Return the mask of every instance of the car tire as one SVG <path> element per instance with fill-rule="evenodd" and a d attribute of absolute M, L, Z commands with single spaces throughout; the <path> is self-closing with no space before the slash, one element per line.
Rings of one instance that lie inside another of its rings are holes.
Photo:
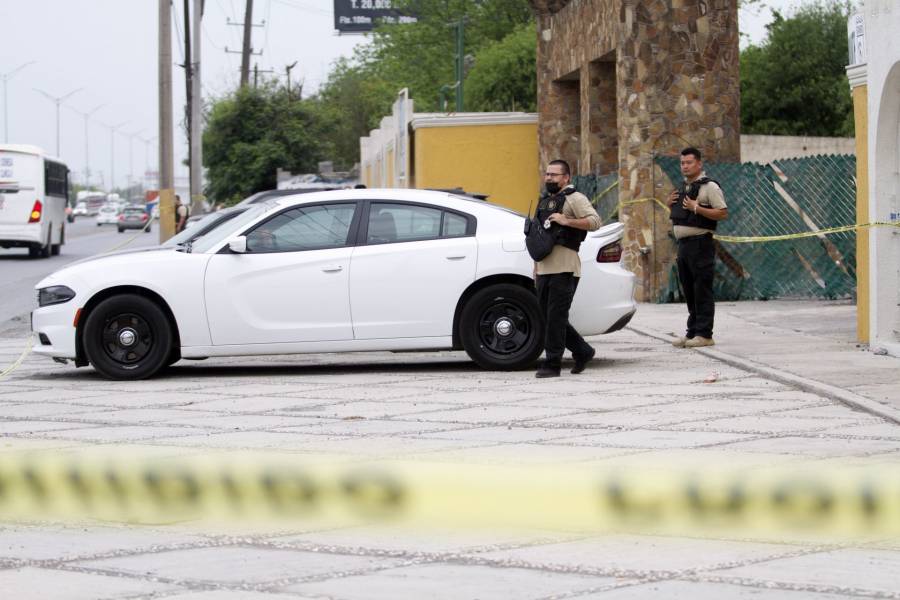
<path fill-rule="evenodd" d="M 102 225 L 102 224 L 98 222 L 97 224 L 96 222 L 96 226 L 99 227 Z"/>
<path fill-rule="evenodd" d="M 460 338 L 467 355 L 482 368 L 490 370 L 516 370 L 532 366 L 543 350 L 543 321 L 536 295 L 524 287 L 512 284 L 495 284 L 474 293 L 463 306 L 460 318 Z"/>
<path fill-rule="evenodd" d="M 29 257 L 34 258 L 50 258 L 52 251 L 51 237 L 52 235 L 52 224 L 49 225 L 48 230 L 47 242 L 43 245 L 29 246 Z"/>
<path fill-rule="evenodd" d="M 116 228 L 118 229 L 118 233 L 123 233 L 123 228 L 119 227 L 120 228 Z"/>
<path fill-rule="evenodd" d="M 136 380 L 150 377 L 166 366 L 172 351 L 173 333 L 169 322 L 161 307 L 148 298 L 133 294 L 122 294 L 102 300 L 90 313 L 85 323 L 83 335 L 84 350 L 89 363 L 105 378 L 116 380 Z"/>
<path fill-rule="evenodd" d="M 145 233 L 151 233 L 152 230 L 149 226 L 145 231 Z"/>

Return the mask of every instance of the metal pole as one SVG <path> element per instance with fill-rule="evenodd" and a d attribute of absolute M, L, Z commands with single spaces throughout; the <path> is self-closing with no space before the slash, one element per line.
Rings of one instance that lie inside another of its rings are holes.
<path fill-rule="evenodd" d="M 253 0 L 246 0 L 245 16 L 243 26 L 243 41 L 242 52 L 241 75 L 241 79 L 240 83 L 241 87 L 246 87 L 249 81 L 250 57 L 252 51 L 251 44 L 252 13 L 253 11 Z"/>
<path fill-rule="evenodd" d="M 190 177 L 191 209 L 194 214 L 200 214 L 204 208 L 205 202 L 202 186 L 202 121 L 201 52 L 201 30 L 203 7 L 203 0 L 194 0 L 193 42 L 192 89 L 190 146 Z"/>
<path fill-rule="evenodd" d="M 457 38 L 456 43 L 457 49 L 456 74 L 457 78 L 456 99 L 456 112 L 463 112 L 464 107 L 463 94 L 464 64 L 464 37 L 465 19 L 461 18 L 457 24 Z"/>
<path fill-rule="evenodd" d="M 37 61 L 30 61 L 21 65 L 15 69 L 1 76 L 3 81 L 4 111 L 4 143 L 9 143 L 8 134 L 8 109 L 7 86 L 7 82 L 19 71 L 30 65 L 35 63 Z"/>
<path fill-rule="evenodd" d="M 174 172 L 173 127 L 172 70 L 172 49 L 170 0 L 159 0 L 158 81 L 159 109 L 159 219 L 160 243 L 174 235 L 175 224 L 174 205 Z"/>
<path fill-rule="evenodd" d="M 33 88 L 37 91 L 52 101 L 56 104 L 56 155 L 57 157 L 61 156 L 60 143 L 60 114 L 59 107 L 62 102 L 77 92 L 84 88 L 78 88 L 62 96 L 58 97 L 53 96 L 42 90 L 37 88 Z"/>

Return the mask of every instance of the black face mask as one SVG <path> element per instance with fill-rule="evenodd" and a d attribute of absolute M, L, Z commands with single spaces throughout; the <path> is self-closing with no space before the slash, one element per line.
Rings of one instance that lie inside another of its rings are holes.
<path fill-rule="evenodd" d="M 559 183 L 554 181 L 550 181 L 545 183 L 545 189 L 548 194 L 553 195 L 558 194 L 561 188 Z"/>

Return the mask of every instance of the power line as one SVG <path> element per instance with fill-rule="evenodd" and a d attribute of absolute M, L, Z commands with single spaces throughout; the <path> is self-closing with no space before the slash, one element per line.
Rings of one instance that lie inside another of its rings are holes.
<path fill-rule="evenodd" d="M 333 11 L 328 10 L 310 6 L 303 4 L 295 4 L 296 0 L 294 2 L 290 2 L 287 0 L 273 0 L 276 2 L 285 6 L 298 10 L 307 12 L 311 12 L 330 16 L 333 15 Z"/>
<path fill-rule="evenodd" d="M 177 45 L 181 59 L 183 65 L 185 61 L 183 45 L 183 39 L 179 24 L 179 20 L 177 8 L 173 0 L 171 0 L 170 3 L 173 12 L 172 19 L 174 20 L 177 38 L 178 38 L 178 43 Z"/>

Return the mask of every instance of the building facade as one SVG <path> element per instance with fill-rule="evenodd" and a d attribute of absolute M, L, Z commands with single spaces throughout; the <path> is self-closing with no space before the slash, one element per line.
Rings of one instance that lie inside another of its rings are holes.
<path fill-rule="evenodd" d="M 621 218 L 625 226 L 625 263 L 638 276 L 639 300 L 654 300 L 665 283 L 673 252 L 668 216 L 645 199 L 663 199 L 672 188 L 654 163 L 656 156 L 677 154 L 684 146 L 697 146 L 710 161 L 740 162 L 739 66 L 736 0 L 531 0 L 537 19 L 538 39 L 537 62 L 540 164 L 554 158 L 567 159 L 577 174 L 619 174 L 619 200 L 636 202 L 622 211 Z"/>
<path fill-rule="evenodd" d="M 857 14 L 851 17 L 848 28 L 851 55 L 847 71 L 853 95 L 857 146 L 857 223 L 881 223 L 858 231 L 857 241 L 858 317 L 858 332 L 860 340 L 869 342 L 870 346 L 900 357 L 900 40 L 896 33 L 900 28 L 900 5 L 894 0 L 865 0 Z"/>

